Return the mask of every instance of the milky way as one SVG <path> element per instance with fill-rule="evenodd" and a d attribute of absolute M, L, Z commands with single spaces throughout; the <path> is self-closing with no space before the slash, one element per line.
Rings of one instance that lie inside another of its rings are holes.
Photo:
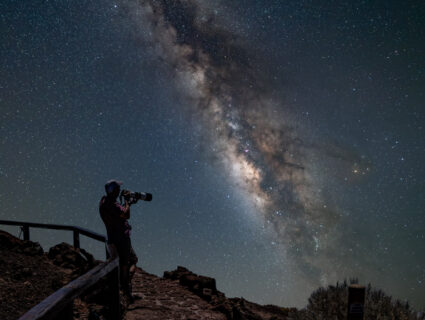
<path fill-rule="evenodd" d="M 419 3 L 398 1 L 315 3 L 308 1 L 142 0 L 62 1 L 0 1 L 2 31 L 0 35 L 1 58 L 0 113 L 0 186 L 1 218 L 33 222 L 78 225 L 100 233 L 105 232 L 97 207 L 106 180 L 117 177 L 131 190 L 153 192 L 155 200 L 132 208 L 133 244 L 142 268 L 158 275 L 181 264 L 197 273 L 215 277 L 219 289 L 230 296 L 241 296 L 259 303 L 304 307 L 311 292 L 321 286 L 354 276 L 422 309 L 425 295 L 425 218 L 424 85 L 424 7 Z M 47 249 L 61 241 L 72 242 L 69 234 L 33 230 L 30 237 Z M 105 258 L 103 245 L 82 238 L 82 246 L 100 259 Z"/>
<path fill-rule="evenodd" d="M 326 269 L 332 265 L 330 254 L 339 238 L 337 227 L 339 217 L 336 206 L 322 195 L 320 183 L 316 181 L 317 165 L 311 160 L 318 151 L 342 163 L 352 163 L 355 156 L 335 147 L 319 147 L 303 141 L 290 119 L 290 107 L 273 98 L 264 76 L 253 65 L 253 59 L 236 37 L 217 26 L 213 18 L 192 1 L 149 1 L 140 3 L 130 9 L 140 14 L 136 18 L 149 32 L 156 55 L 173 70 L 177 87 L 186 100 L 187 112 L 193 115 L 201 123 L 202 131 L 212 146 L 210 151 L 225 169 L 232 181 L 252 204 L 257 216 L 273 239 L 272 243 L 280 246 L 282 255 L 287 255 L 305 272 L 317 279 L 326 279 Z"/>

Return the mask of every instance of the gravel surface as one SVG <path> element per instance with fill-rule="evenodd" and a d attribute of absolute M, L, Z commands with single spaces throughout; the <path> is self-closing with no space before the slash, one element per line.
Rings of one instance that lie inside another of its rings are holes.
<path fill-rule="evenodd" d="M 156 320 L 176 319 L 195 320 L 199 319 L 212 320 L 226 320 L 225 315 L 217 311 L 212 311 L 212 306 L 179 284 L 177 280 L 164 279 L 147 273 L 138 268 L 133 279 L 133 294 L 137 297 L 134 303 L 128 306 L 127 312 L 125 318 L 127 320 L 145 319 Z"/>
<path fill-rule="evenodd" d="M 70 281 L 70 271 L 55 265 L 47 257 L 38 243 L 18 239 L 5 232 L 0 231 L 0 318 L 3 320 L 14 320 L 18 318 L 28 310 L 54 292 Z"/>

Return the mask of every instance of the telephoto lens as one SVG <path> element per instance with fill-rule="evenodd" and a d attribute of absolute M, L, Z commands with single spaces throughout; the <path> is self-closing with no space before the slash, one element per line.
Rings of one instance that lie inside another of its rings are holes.
<path fill-rule="evenodd" d="M 152 199 L 152 194 L 148 193 L 140 192 L 136 192 L 135 194 L 135 198 L 138 199 L 146 201 L 151 201 Z"/>
<path fill-rule="evenodd" d="M 152 199 L 152 194 L 148 193 L 140 192 L 134 192 L 127 190 L 122 190 L 120 195 L 120 199 L 121 203 L 123 202 L 122 199 L 123 198 L 131 204 L 133 204 L 137 203 L 138 200 L 151 201 Z"/>

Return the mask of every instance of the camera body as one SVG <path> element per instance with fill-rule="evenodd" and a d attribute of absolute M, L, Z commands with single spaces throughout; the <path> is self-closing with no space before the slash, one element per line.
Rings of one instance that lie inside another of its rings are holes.
<path fill-rule="evenodd" d="M 153 200 L 152 199 L 152 194 L 148 193 L 140 192 L 134 192 L 127 190 L 122 190 L 120 196 L 120 200 L 122 203 L 122 198 L 124 198 L 129 204 L 133 204 L 137 203 L 138 200 L 149 201 Z"/>

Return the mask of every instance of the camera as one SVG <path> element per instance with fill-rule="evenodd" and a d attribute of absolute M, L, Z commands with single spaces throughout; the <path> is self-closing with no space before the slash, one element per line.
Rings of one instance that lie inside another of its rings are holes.
<path fill-rule="evenodd" d="M 148 193 L 140 192 L 134 192 L 127 190 L 122 190 L 120 196 L 121 203 L 123 197 L 129 204 L 133 204 L 137 203 L 138 200 L 151 201 L 152 199 L 152 194 Z"/>

